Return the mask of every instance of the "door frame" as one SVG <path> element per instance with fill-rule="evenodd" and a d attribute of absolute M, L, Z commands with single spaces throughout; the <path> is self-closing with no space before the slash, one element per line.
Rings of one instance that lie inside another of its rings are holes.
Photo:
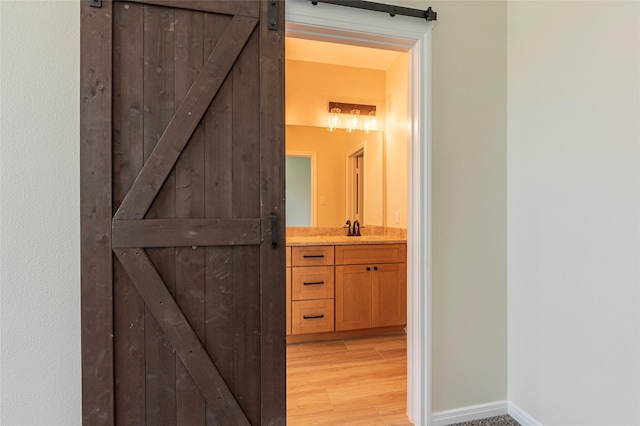
<path fill-rule="evenodd" d="M 390 17 L 382 13 L 320 3 L 314 6 L 311 2 L 304 0 L 289 0 L 286 4 L 286 35 L 300 38 L 408 52 L 410 60 L 408 80 L 409 84 L 410 146 L 408 151 L 409 217 L 408 224 L 407 283 L 407 413 L 411 421 L 419 425 L 429 425 L 431 421 L 431 376 L 432 354 L 431 350 L 432 334 L 431 308 L 432 280 L 432 199 L 431 74 L 431 44 L 433 23 L 418 19 L 401 16 Z"/>

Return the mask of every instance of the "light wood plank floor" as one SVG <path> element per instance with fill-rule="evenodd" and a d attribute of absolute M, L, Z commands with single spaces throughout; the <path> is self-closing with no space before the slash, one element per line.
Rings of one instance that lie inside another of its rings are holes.
<path fill-rule="evenodd" d="M 412 425 L 406 415 L 406 335 L 346 339 L 334 341 L 293 344 L 287 345 L 287 386 L 288 424 L 293 426 L 332 425 Z"/>

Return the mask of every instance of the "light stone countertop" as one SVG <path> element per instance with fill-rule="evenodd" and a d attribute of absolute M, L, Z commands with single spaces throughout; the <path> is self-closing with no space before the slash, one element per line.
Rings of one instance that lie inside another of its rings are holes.
<path fill-rule="evenodd" d="M 295 237 L 287 237 L 286 246 L 301 246 L 324 245 L 344 245 L 367 244 L 393 244 L 406 243 L 406 239 L 401 239 L 385 236 L 325 236 L 297 236 Z"/>

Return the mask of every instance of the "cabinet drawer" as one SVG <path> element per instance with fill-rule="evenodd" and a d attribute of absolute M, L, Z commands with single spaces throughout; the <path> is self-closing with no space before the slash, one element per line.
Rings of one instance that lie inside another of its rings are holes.
<path fill-rule="evenodd" d="M 334 298 L 334 266 L 320 266 L 318 267 L 296 267 L 292 268 L 292 300 L 301 300 Z"/>
<path fill-rule="evenodd" d="M 336 246 L 335 251 L 335 265 L 388 263 L 406 262 L 406 244 L 380 244 L 370 245 L 364 244 L 362 245 L 354 245 Z"/>
<path fill-rule="evenodd" d="M 292 266 L 312 266 L 333 265 L 334 261 L 334 246 L 309 246 L 307 247 L 292 247 Z"/>
<path fill-rule="evenodd" d="M 334 310 L 333 299 L 322 299 L 320 300 L 298 301 L 292 302 L 292 334 L 301 334 L 334 331 Z"/>

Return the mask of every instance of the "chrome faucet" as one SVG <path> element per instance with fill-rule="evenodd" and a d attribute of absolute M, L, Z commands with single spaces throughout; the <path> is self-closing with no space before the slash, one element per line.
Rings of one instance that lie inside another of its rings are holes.
<path fill-rule="evenodd" d="M 347 236 L 353 236 L 351 229 L 351 221 L 349 220 L 347 220 L 345 226 L 342 228 L 347 228 L 348 231 Z"/>

